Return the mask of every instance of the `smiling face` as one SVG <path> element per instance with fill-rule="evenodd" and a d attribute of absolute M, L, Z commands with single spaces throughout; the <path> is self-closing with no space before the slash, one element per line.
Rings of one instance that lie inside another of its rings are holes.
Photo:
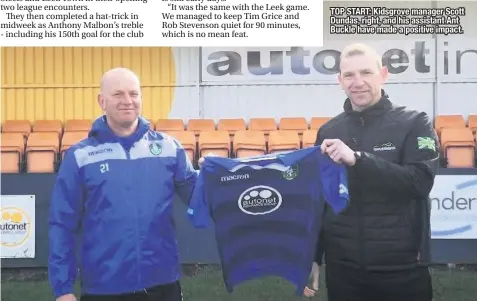
<path fill-rule="evenodd" d="M 381 60 L 378 54 L 373 50 L 363 45 L 358 44 L 350 46 L 343 51 L 340 64 L 340 70 L 339 81 L 343 89 L 350 100 L 354 110 L 360 111 L 373 105 L 380 100 L 382 87 L 388 76 L 388 71 L 386 67 L 382 67 Z"/>
<path fill-rule="evenodd" d="M 107 118 L 108 122 L 113 129 L 118 128 L 127 129 L 133 127 L 137 121 L 139 115 L 141 111 L 142 103 L 140 85 L 139 79 L 137 77 L 134 73 L 126 69 L 114 69 L 104 74 L 101 86 L 101 92 L 98 98 L 98 102 Z"/>

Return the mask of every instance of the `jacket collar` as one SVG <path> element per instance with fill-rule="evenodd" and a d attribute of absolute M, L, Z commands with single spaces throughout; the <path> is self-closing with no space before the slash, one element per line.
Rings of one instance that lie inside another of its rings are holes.
<path fill-rule="evenodd" d="M 149 131 L 150 127 L 150 123 L 145 119 L 139 116 L 138 126 L 135 132 L 131 135 L 127 137 L 117 137 L 107 124 L 107 120 L 105 114 L 95 120 L 89 133 L 89 137 L 94 137 L 99 141 L 103 143 L 112 142 L 110 143 L 118 142 L 126 148 L 130 148 L 132 144 L 138 141 Z"/>

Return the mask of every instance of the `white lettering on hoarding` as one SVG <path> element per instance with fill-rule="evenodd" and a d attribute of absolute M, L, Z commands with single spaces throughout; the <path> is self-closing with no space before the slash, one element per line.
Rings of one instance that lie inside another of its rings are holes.
<path fill-rule="evenodd" d="M 431 218 L 432 238 L 451 239 L 477 239 L 477 176 L 440 175 L 436 177 L 435 185 L 431 194 L 431 203 L 432 205 Z"/>
<path fill-rule="evenodd" d="M 1 222 L 0 226 L 1 230 L 1 258 L 35 258 L 35 195 L 2 195 L 1 214 Z"/>
<path fill-rule="evenodd" d="M 336 75 L 339 74 L 340 50 L 346 45 L 342 44 L 318 48 L 295 47 L 283 48 L 205 48 L 203 52 L 203 65 L 202 72 L 204 81 L 251 81 L 255 80 L 272 81 L 301 80 L 331 80 L 336 81 Z M 444 76 L 470 77 L 477 78 L 477 71 L 470 67 L 473 61 L 477 63 L 477 42 L 467 39 L 441 41 L 436 51 L 434 40 L 399 41 L 386 41 L 370 43 L 381 55 L 383 65 L 387 67 L 391 76 L 397 78 L 427 78 L 431 79 L 435 78 L 436 68 L 435 64 L 437 55 L 438 71 Z"/>

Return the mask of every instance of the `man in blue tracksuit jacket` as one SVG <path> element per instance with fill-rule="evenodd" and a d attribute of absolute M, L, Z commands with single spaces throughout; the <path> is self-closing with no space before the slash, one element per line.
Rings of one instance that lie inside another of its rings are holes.
<path fill-rule="evenodd" d="M 172 204 L 175 192 L 187 203 L 194 188 L 198 172 L 193 167 L 180 143 L 169 136 L 149 129 L 149 122 L 139 116 L 141 108 L 141 95 L 139 79 L 130 70 L 119 68 L 106 72 L 101 81 L 101 91 L 98 100 L 104 115 L 94 121 L 88 138 L 73 146 L 67 151 L 60 167 L 51 197 L 49 242 L 50 246 L 49 265 L 49 278 L 55 297 L 59 301 L 75 301 L 74 286 L 77 268 L 80 268 L 82 292 L 81 301 L 108 300 L 133 300 L 178 301 L 182 300 L 178 251 L 173 225 Z M 77 254 L 80 263 L 77 267 Z"/>

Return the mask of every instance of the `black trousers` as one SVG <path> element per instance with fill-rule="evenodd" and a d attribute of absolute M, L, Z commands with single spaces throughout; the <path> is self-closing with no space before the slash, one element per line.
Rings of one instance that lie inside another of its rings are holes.
<path fill-rule="evenodd" d="M 82 301 L 183 301 L 181 285 L 179 281 L 173 283 L 169 284 L 154 286 L 156 287 L 147 288 L 143 291 L 129 293 L 118 295 L 82 295 L 80 299 Z"/>
<path fill-rule="evenodd" d="M 432 301 L 433 297 L 433 293 L 431 276 L 428 268 L 421 267 L 410 270 L 387 272 L 369 272 L 339 265 L 326 265 L 326 282 L 328 297 L 328 301 Z"/>

